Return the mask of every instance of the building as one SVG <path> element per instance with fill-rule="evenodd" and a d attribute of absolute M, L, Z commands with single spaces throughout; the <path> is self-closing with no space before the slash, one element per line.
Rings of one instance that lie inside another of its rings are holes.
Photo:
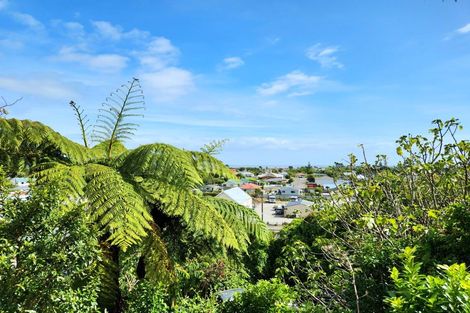
<path fill-rule="evenodd" d="M 244 191 L 239 187 L 233 187 L 235 188 L 228 189 L 223 191 L 216 196 L 216 197 L 224 199 L 233 201 L 241 205 L 249 208 L 253 208 L 254 206 L 253 200 L 249 194 Z"/>
<path fill-rule="evenodd" d="M 223 190 L 223 188 L 221 186 L 212 184 L 208 184 L 210 185 L 205 185 L 200 188 L 202 192 L 209 193 L 215 192 L 219 192 Z"/>
<path fill-rule="evenodd" d="M 236 173 L 242 177 L 250 178 L 254 178 L 255 176 L 252 172 L 247 171 L 243 171 Z"/>
<path fill-rule="evenodd" d="M 300 197 L 303 193 L 302 189 L 291 186 L 283 186 L 279 189 L 278 193 L 281 198 L 288 199 L 292 197 Z"/>
<path fill-rule="evenodd" d="M 261 190 L 261 187 L 259 185 L 252 183 L 245 183 L 240 186 L 241 189 L 251 195 L 255 194 L 256 190 Z"/>
<path fill-rule="evenodd" d="M 226 189 L 235 188 L 233 187 L 238 187 L 240 184 L 240 180 L 232 179 L 230 179 L 228 180 L 222 184 L 222 187 Z"/>
<path fill-rule="evenodd" d="M 284 213 L 284 217 L 305 217 L 309 215 L 312 211 L 311 205 L 312 207 L 313 203 L 313 202 L 305 200 L 297 200 L 299 201 L 294 201 L 290 202 L 285 205 Z"/>

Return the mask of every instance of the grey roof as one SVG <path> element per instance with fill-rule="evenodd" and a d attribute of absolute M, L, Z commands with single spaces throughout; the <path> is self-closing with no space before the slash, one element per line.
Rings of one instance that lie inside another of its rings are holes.
<path fill-rule="evenodd" d="M 293 206 L 301 204 L 307 206 L 311 207 L 314 203 L 310 201 L 304 200 L 303 199 L 301 200 L 288 202 L 286 205 L 286 207 Z"/>
<path fill-rule="evenodd" d="M 240 293 L 244 291 L 244 289 L 242 288 L 236 288 L 234 289 L 224 290 L 219 292 L 219 296 L 223 302 L 224 301 L 233 300 L 233 298 L 236 293 Z"/>

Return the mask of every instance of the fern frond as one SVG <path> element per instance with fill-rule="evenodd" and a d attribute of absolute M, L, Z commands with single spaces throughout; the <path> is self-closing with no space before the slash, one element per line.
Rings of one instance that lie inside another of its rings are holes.
<path fill-rule="evenodd" d="M 151 199 L 158 204 L 161 210 L 167 215 L 180 217 L 190 230 L 202 232 L 205 237 L 213 238 L 224 245 L 236 249 L 240 249 L 240 245 L 233 230 L 223 217 L 211 203 L 204 198 L 195 194 L 191 191 L 153 179 L 147 179 L 141 183 L 142 188 L 147 192 L 146 198 Z"/>
<path fill-rule="evenodd" d="M 104 246 L 102 247 L 103 255 L 99 266 L 100 286 L 98 296 L 98 303 L 101 308 L 103 312 L 113 312 L 116 305 L 117 301 L 116 301 L 119 296 L 120 291 L 119 288 L 119 270 L 118 265 L 113 259 L 108 247 Z"/>
<path fill-rule="evenodd" d="M 138 242 L 147 235 L 147 230 L 150 229 L 150 222 L 152 218 L 141 196 L 134 190 L 133 186 L 125 181 L 120 174 L 113 169 L 104 165 L 92 164 L 86 166 L 89 181 L 85 189 L 85 195 L 89 201 L 89 205 L 91 209 L 92 219 L 98 222 L 105 230 L 109 231 L 110 235 L 109 240 L 112 244 L 117 245 L 125 251 L 130 245 Z"/>
<path fill-rule="evenodd" d="M 230 224 L 233 224 L 232 228 L 243 229 L 243 230 L 247 236 L 251 236 L 265 243 L 272 239 L 272 233 L 254 210 L 238 204 L 232 201 L 220 198 L 210 197 L 206 197 L 206 200 L 212 204 Z M 241 237 L 245 239 L 245 236 Z"/>
<path fill-rule="evenodd" d="M 200 152 L 206 153 L 210 155 L 215 155 L 219 154 L 222 150 L 224 145 L 228 142 L 228 139 L 224 139 L 220 140 L 214 140 L 206 144 L 200 149 L 202 151 Z"/>
<path fill-rule="evenodd" d="M 225 164 L 216 158 L 207 153 L 194 151 L 188 151 L 187 153 L 191 156 L 194 165 L 200 174 L 205 179 L 209 177 L 235 178 L 235 176 Z"/>
<path fill-rule="evenodd" d="M 134 123 L 125 122 L 129 117 L 143 116 L 139 113 L 144 107 L 144 96 L 138 79 L 134 78 L 133 80 L 123 85 L 114 92 L 109 95 L 99 111 L 97 122 L 93 131 L 93 139 L 99 142 L 108 141 L 107 153 L 108 157 L 111 157 L 114 144 L 118 141 L 129 139 L 136 129 L 138 125 Z"/>
<path fill-rule="evenodd" d="M 53 160 L 68 163 L 81 164 L 90 160 L 92 156 L 87 148 L 70 140 L 54 131 L 50 128 L 40 123 L 27 120 L 7 119 L 0 118 L 0 162 L 10 162 L 14 159 L 18 163 L 22 162 L 29 169 L 37 164 L 47 161 Z"/>
<path fill-rule="evenodd" d="M 152 228 L 149 232 L 149 235 L 144 240 L 143 251 L 143 255 L 145 262 L 145 278 L 155 282 L 159 281 L 169 283 L 175 279 L 174 265 L 169 255 L 165 244 L 162 240 L 158 228 L 154 224 Z"/>
<path fill-rule="evenodd" d="M 87 133 L 88 135 L 89 126 L 88 122 L 89 122 L 87 115 L 85 114 L 83 109 L 77 104 L 73 101 L 70 101 L 70 105 L 74 111 L 74 113 L 77 119 L 80 129 L 84 146 L 88 148 Z"/>
<path fill-rule="evenodd" d="M 71 165 L 73 166 L 66 165 L 56 162 L 50 162 L 42 164 L 37 167 L 35 172 L 32 177 L 36 179 L 36 183 L 42 185 L 53 184 L 60 187 L 63 192 L 63 195 L 66 200 L 73 203 L 82 197 L 84 193 L 84 189 L 86 185 L 85 176 L 85 167 L 80 165 Z"/>
<path fill-rule="evenodd" d="M 115 141 L 113 144 L 113 148 L 111 152 L 111 155 L 108 155 L 109 141 L 105 141 L 96 145 L 90 150 L 94 157 L 96 161 L 100 162 L 101 161 L 110 161 L 109 159 L 110 157 L 112 161 L 113 160 L 121 155 L 127 151 L 126 147 L 119 141 Z"/>
<path fill-rule="evenodd" d="M 140 146 L 129 153 L 120 167 L 120 171 L 129 175 L 140 176 L 144 178 L 150 178 L 165 182 L 182 188 L 191 189 L 195 188 L 203 183 L 203 181 L 196 168 L 190 155 L 185 151 L 169 145 L 163 144 L 151 144 Z"/>

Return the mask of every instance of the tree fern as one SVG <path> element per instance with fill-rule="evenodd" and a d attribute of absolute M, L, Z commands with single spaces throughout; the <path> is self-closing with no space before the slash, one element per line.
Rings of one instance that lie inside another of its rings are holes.
<path fill-rule="evenodd" d="M 69 103 L 74 111 L 74 113 L 77 119 L 80 129 L 83 142 L 85 147 L 89 148 L 87 137 L 89 126 L 88 122 L 89 122 L 87 115 L 85 114 L 83 109 L 73 101 L 69 101 L 71 102 Z"/>
<path fill-rule="evenodd" d="M 144 116 L 139 113 L 144 107 L 144 96 L 138 79 L 134 78 L 133 80 L 123 85 L 114 92 L 109 95 L 99 111 L 98 119 L 93 132 L 94 140 L 100 142 L 108 141 L 107 156 L 111 157 L 113 146 L 117 141 L 128 140 L 137 128 L 138 124 L 132 123 L 126 121 L 129 117 Z"/>
<path fill-rule="evenodd" d="M 180 217 L 189 228 L 194 231 L 202 231 L 206 237 L 211 237 L 228 247 L 240 249 L 240 245 L 233 230 L 223 217 L 211 203 L 207 201 L 202 197 L 193 193 L 192 191 L 183 189 L 173 185 L 153 179 L 149 179 L 141 183 L 142 186 L 147 193 L 147 197 L 160 205 L 160 209 L 167 215 Z"/>
<path fill-rule="evenodd" d="M 91 211 L 92 219 L 98 222 L 103 227 L 110 232 L 109 240 L 112 244 L 120 246 L 125 251 L 130 245 L 138 242 L 147 235 L 146 229 L 150 229 L 151 217 L 142 197 L 135 191 L 132 185 L 126 182 L 120 174 L 110 167 L 96 164 L 87 166 L 87 173 L 89 181 L 86 187 L 85 191 Z"/>

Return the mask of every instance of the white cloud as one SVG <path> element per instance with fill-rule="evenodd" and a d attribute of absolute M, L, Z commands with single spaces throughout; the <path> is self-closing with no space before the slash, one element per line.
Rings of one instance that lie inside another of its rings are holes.
<path fill-rule="evenodd" d="M 463 34 L 470 33 L 470 23 L 469 23 L 464 26 L 456 30 L 457 33 Z"/>
<path fill-rule="evenodd" d="M 36 19 L 31 15 L 23 13 L 16 12 L 12 12 L 14 13 L 11 13 L 13 18 L 18 22 L 24 25 L 33 29 L 40 30 L 44 28 L 44 26 L 41 22 Z"/>
<path fill-rule="evenodd" d="M 101 71 L 110 72 L 117 72 L 125 68 L 127 65 L 128 58 L 124 56 L 116 54 L 92 54 L 80 51 L 73 47 L 63 47 L 56 58 L 61 61 L 68 62 L 74 62 L 82 64 L 92 69 Z"/>
<path fill-rule="evenodd" d="M 159 70 L 159 71 L 142 73 L 139 77 L 147 93 L 158 101 L 169 101 L 187 94 L 194 89 L 194 78 L 191 72 L 177 67 L 169 67 Z"/>
<path fill-rule="evenodd" d="M 307 49 L 306 56 L 310 59 L 319 63 L 322 67 L 329 68 L 335 67 L 338 68 L 342 68 L 344 67 L 337 59 L 334 55 L 340 48 L 336 46 L 330 46 L 324 47 L 320 44 L 317 44 Z"/>
<path fill-rule="evenodd" d="M 77 93 L 72 89 L 66 85 L 58 81 L 47 79 L 42 78 L 38 79 L 20 79 L 9 77 L 0 77 L 0 88 L 13 92 L 17 93 L 21 96 L 26 94 L 27 95 L 39 96 L 41 97 L 55 99 L 69 99 L 75 97 Z"/>
<path fill-rule="evenodd" d="M 293 71 L 289 73 L 278 78 L 272 82 L 262 84 L 257 90 L 260 95 L 266 96 L 270 96 L 283 93 L 289 93 L 288 96 L 300 96 L 307 95 L 313 93 L 318 86 L 323 77 L 317 76 L 311 76 L 307 75 L 300 71 Z"/>
<path fill-rule="evenodd" d="M 172 44 L 171 41 L 166 38 L 162 37 L 156 37 L 150 41 L 145 50 L 141 52 L 136 52 L 134 53 L 139 60 L 142 66 L 149 70 L 159 70 L 171 65 L 173 65 L 177 63 L 180 53 L 179 49 Z"/>
<path fill-rule="evenodd" d="M 75 34 L 84 35 L 85 33 L 84 26 L 81 24 L 77 22 L 66 22 L 62 25 L 64 25 L 64 27 L 72 33 Z"/>
<path fill-rule="evenodd" d="M 223 60 L 223 64 L 222 69 L 229 70 L 237 68 L 243 65 L 244 65 L 245 62 L 239 57 L 228 57 Z"/>
<path fill-rule="evenodd" d="M 132 29 L 131 31 L 125 32 L 123 30 L 119 25 L 114 25 L 109 22 L 105 21 L 93 21 L 92 23 L 96 30 L 98 34 L 105 38 L 117 41 L 123 39 L 143 39 L 149 36 L 149 33 L 147 32 L 136 29 Z"/>

